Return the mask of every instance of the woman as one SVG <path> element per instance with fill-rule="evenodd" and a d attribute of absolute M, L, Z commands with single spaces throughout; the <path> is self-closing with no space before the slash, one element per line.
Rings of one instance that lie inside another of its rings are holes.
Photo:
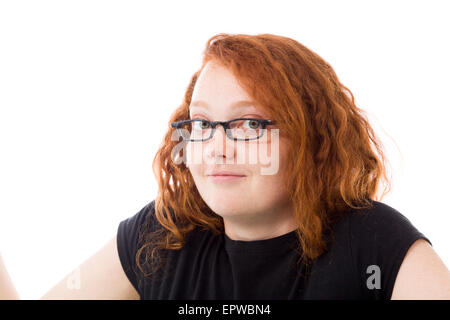
<path fill-rule="evenodd" d="M 158 196 L 136 214 L 120 223 L 117 235 L 106 246 L 48 292 L 43 298 L 52 299 L 397 299 L 450 299 L 450 273 L 431 246 L 431 242 L 399 212 L 380 201 L 381 180 L 387 182 L 382 149 L 362 111 L 356 107 L 352 93 L 340 83 L 331 66 L 316 54 L 292 39 L 269 34 L 251 35 L 219 34 L 208 40 L 201 68 L 193 75 L 182 103 L 172 115 L 165 138 L 154 160 L 153 167 L 159 186 Z"/>

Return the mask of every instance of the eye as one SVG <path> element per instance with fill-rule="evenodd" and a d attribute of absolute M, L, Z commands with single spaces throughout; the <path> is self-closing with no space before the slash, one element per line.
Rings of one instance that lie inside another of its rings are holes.
<path fill-rule="evenodd" d="M 198 120 L 194 122 L 195 127 L 198 129 L 208 129 L 210 127 L 210 123 L 208 121 L 200 119 L 195 119 L 193 120 Z"/>
<path fill-rule="evenodd" d="M 260 126 L 260 122 L 256 120 L 245 120 L 244 127 L 250 129 L 258 129 Z"/>
<path fill-rule="evenodd" d="M 201 123 L 201 127 L 202 129 L 206 129 L 210 127 L 210 123 L 208 121 L 202 120 Z"/>

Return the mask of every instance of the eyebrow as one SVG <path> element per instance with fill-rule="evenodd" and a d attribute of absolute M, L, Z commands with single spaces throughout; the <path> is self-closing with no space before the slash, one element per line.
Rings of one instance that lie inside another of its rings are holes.
<path fill-rule="evenodd" d="M 245 100 L 240 100 L 235 102 L 229 107 L 233 108 L 242 107 L 255 107 L 255 103 L 253 101 Z M 197 100 L 193 102 L 192 102 L 190 106 L 194 106 L 203 107 L 207 109 L 209 108 L 209 106 L 205 101 L 201 100 Z"/>

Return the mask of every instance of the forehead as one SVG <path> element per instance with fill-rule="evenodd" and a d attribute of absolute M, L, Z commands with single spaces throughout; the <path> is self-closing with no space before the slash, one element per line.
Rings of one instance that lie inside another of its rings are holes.
<path fill-rule="evenodd" d="M 226 106 L 232 109 L 240 109 L 253 110 L 257 111 L 259 109 L 255 107 L 255 106 L 254 102 L 250 100 L 240 100 L 234 101 L 230 100 L 228 105 Z M 196 100 L 191 102 L 190 109 L 202 108 L 203 109 L 210 109 L 211 107 L 207 101 L 203 100 Z"/>
<path fill-rule="evenodd" d="M 238 79 L 234 76 L 230 70 L 214 62 L 210 61 L 205 66 L 198 78 L 194 89 L 190 106 L 190 109 L 226 108 L 231 110 L 236 109 L 245 109 L 251 111 L 257 111 L 261 108 L 258 108 L 255 102 L 240 85 Z"/>
<path fill-rule="evenodd" d="M 210 61 L 204 67 L 198 78 L 193 92 L 192 101 L 199 100 L 208 100 L 228 99 L 232 98 L 235 100 L 252 100 L 252 99 L 241 86 L 238 79 L 233 74 L 230 70 L 214 62 Z"/>

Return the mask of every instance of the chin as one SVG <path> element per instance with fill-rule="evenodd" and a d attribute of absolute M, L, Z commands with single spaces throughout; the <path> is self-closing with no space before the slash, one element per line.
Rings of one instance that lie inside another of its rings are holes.
<path fill-rule="evenodd" d="M 219 215 L 223 217 L 229 216 L 238 215 L 246 211 L 246 205 L 245 201 L 242 201 L 243 199 L 236 200 L 228 198 L 224 198 L 223 196 L 216 197 L 218 198 L 213 197 L 208 198 L 206 202 L 212 211 Z"/>

